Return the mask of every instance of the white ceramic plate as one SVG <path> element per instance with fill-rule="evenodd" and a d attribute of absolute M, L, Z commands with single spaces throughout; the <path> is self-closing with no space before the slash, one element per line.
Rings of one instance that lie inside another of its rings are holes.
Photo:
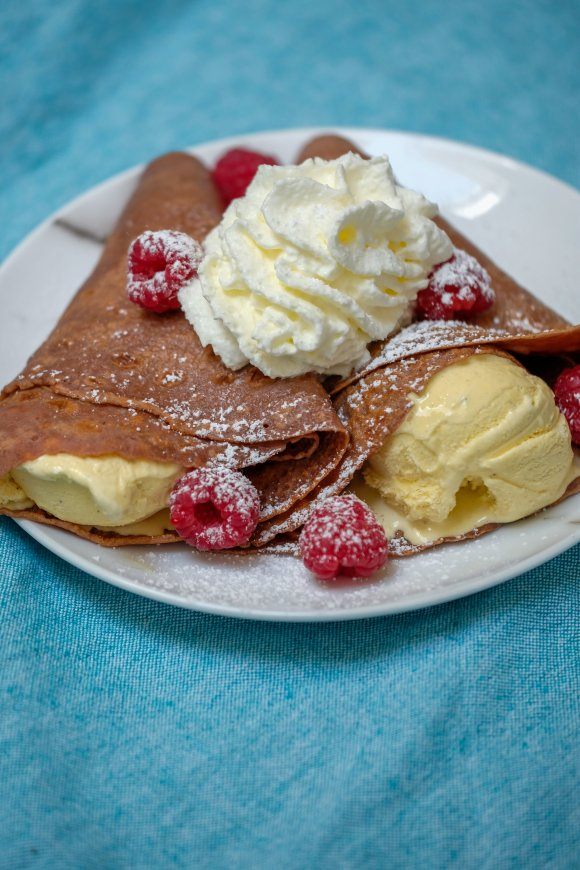
<path fill-rule="evenodd" d="M 406 560 L 393 560 L 376 582 L 336 586 L 320 584 L 292 557 L 201 555 L 184 546 L 105 549 L 60 530 L 23 521 L 19 524 L 35 539 L 68 562 L 107 582 L 149 597 L 188 608 L 240 617 L 279 620 L 334 620 L 400 612 L 451 600 L 497 584 L 545 562 L 580 541 L 580 497 L 575 497 L 530 519 L 509 525 L 480 540 L 446 546 Z M 571 320 L 580 320 L 575 290 L 580 267 L 577 230 L 580 225 L 580 194 L 555 179 L 510 159 L 486 151 L 437 138 L 380 130 L 348 128 L 336 130 L 372 154 L 388 153 L 400 182 L 420 190 L 440 204 L 441 211 L 521 282 Z M 0 293 L 4 315 L 0 324 L 0 383 L 11 380 L 50 330 L 70 298 L 96 262 L 101 246 L 98 241 L 108 234 L 135 185 L 140 168 L 135 168 L 87 192 L 47 220 L 18 247 L 0 271 Z M 197 146 L 190 150 L 210 165 L 229 146 L 241 144 L 277 155 L 282 161 L 291 162 L 304 142 L 321 131 L 316 128 L 245 135 Z"/>

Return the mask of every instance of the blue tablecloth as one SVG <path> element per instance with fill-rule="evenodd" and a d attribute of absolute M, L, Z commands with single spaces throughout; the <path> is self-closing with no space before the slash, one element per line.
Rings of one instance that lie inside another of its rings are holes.
<path fill-rule="evenodd" d="M 577 781 L 579 548 L 520 578 L 466 600 L 414 614 L 344 624 L 298 625 L 257 624 L 191 613 L 137 598 L 84 575 L 43 550 L 7 519 L 0 520 L 0 863 L 1 867 L 110 868 L 189 867 L 572 868 L 580 855 Z M 49 211 L 112 173 L 171 148 L 219 136 L 273 127 L 341 123 L 419 130 L 471 142 L 527 160 L 575 184 L 580 183 L 579 20 L 575 1 L 395 3 L 391 0 L 297 0 L 293 2 L 184 0 L 107 2 L 30 0 L 4 4 L 0 13 L 0 154 L 3 162 L 0 249 L 2 256 Z"/>

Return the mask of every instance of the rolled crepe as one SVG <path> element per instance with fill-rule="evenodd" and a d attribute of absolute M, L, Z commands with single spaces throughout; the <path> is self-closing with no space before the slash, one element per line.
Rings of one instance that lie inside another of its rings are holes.
<path fill-rule="evenodd" d="M 260 491 L 263 523 L 287 510 L 334 470 L 346 449 L 349 437 L 338 419 L 327 394 L 314 375 L 274 381 L 250 366 L 234 373 L 208 348 L 204 349 L 180 310 L 157 316 L 130 303 L 126 296 L 127 247 L 144 230 L 172 229 L 182 231 L 200 241 L 221 219 L 221 204 L 207 169 L 192 156 L 173 152 L 148 165 L 106 246 L 95 270 L 75 296 L 49 337 L 30 359 L 23 372 L 3 389 L 0 399 L 0 478 L 25 462 L 42 456 L 64 453 L 79 457 L 113 455 L 124 458 L 171 462 L 188 469 L 218 462 L 245 471 Z M 63 527 L 105 545 L 164 543 L 180 540 L 171 529 L 160 535 L 123 534 L 63 521 L 35 507 L 24 510 L 0 509 L 1 513 Z"/>
<path fill-rule="evenodd" d="M 275 550 L 296 552 L 296 536 L 291 530 L 304 523 L 313 507 L 328 497 L 342 492 L 372 455 L 380 450 L 388 438 L 396 432 L 413 406 L 411 396 L 422 392 L 433 377 L 443 369 L 479 353 L 505 355 L 507 350 L 523 354 L 561 355 L 572 354 L 580 349 L 580 327 L 572 325 L 522 287 L 445 220 L 438 218 L 438 222 L 447 232 L 455 245 L 466 250 L 478 259 L 490 274 L 497 301 L 491 310 L 467 322 L 423 322 L 412 324 L 397 335 L 374 345 L 371 361 L 361 370 L 340 381 L 335 380 L 327 385 L 334 396 L 337 414 L 351 434 L 350 445 L 335 470 L 301 501 L 293 505 L 286 514 L 277 516 L 259 529 L 259 541 Z M 297 162 L 312 157 L 335 159 L 350 151 L 366 157 L 354 144 L 340 137 L 328 135 L 316 138 L 303 149 Z M 496 528 L 497 524 L 487 524 L 458 537 L 444 538 L 422 545 L 411 545 L 400 533 L 392 543 L 392 555 L 404 556 L 449 540 L 458 540 L 481 535 Z M 568 487 L 563 498 L 580 491 L 580 479 L 576 479 Z"/>

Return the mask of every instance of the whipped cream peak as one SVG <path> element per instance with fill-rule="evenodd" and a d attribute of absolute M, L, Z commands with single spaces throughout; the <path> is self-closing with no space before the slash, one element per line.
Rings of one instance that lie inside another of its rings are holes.
<path fill-rule="evenodd" d="M 369 359 L 368 343 L 388 337 L 408 316 L 418 291 L 426 286 L 429 273 L 435 265 L 449 259 L 453 250 L 447 235 L 432 221 L 438 209 L 420 194 L 397 185 L 387 156 L 368 159 L 349 153 L 333 162 L 313 157 L 298 166 L 261 166 L 243 198 L 232 201 L 218 226 L 207 237 L 199 275 L 180 291 L 180 302 L 204 346 L 210 344 L 228 367 L 237 369 L 249 362 L 271 377 L 286 377 L 311 372 L 346 375 Z"/>

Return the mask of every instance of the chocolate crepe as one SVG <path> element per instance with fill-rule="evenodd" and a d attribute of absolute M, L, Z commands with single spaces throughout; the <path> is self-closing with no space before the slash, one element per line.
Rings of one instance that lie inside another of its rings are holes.
<path fill-rule="evenodd" d="M 287 514 L 276 517 L 260 528 L 258 541 L 280 551 L 296 551 L 294 529 L 305 522 L 312 507 L 326 498 L 343 491 L 366 461 L 402 423 L 413 404 L 410 395 L 421 391 L 437 372 L 476 353 L 492 353 L 509 356 L 505 348 L 523 353 L 554 353 L 573 352 L 580 349 L 580 327 L 573 326 L 517 283 L 448 223 L 439 219 L 455 245 L 466 249 L 481 262 L 491 275 L 497 299 L 494 308 L 468 322 L 421 322 L 413 324 L 393 338 L 376 344 L 371 362 L 347 379 L 331 384 L 338 416 L 351 433 L 350 444 L 339 465 L 306 499 L 294 505 Z M 311 157 L 334 159 L 349 151 L 367 156 L 342 137 L 324 136 L 311 141 L 301 152 L 298 162 Z M 498 527 L 490 524 L 456 538 L 442 539 L 423 546 L 412 545 L 400 534 L 391 543 L 392 556 L 405 556 L 447 541 L 479 536 Z M 571 483 L 563 498 L 580 491 L 580 477 Z"/>
<path fill-rule="evenodd" d="M 338 463 L 347 446 L 348 436 L 337 418 L 327 394 L 314 375 L 273 381 L 249 365 L 237 373 L 228 370 L 210 348 L 204 349 L 180 310 L 159 315 L 141 309 L 127 301 L 125 287 L 128 244 L 144 230 L 171 229 L 183 231 L 200 241 L 221 219 L 221 203 L 208 172 L 193 156 L 173 152 L 149 164 L 107 243 L 96 269 L 75 296 L 50 336 L 31 358 L 22 373 L 3 389 L 0 399 L 0 477 L 21 463 L 45 454 L 68 453 L 83 456 L 115 454 L 128 458 L 172 461 L 190 468 L 216 461 L 247 470 L 261 495 L 262 522 L 285 510 L 315 487 Z M 119 536 L 61 522 L 36 509 L 0 512 L 62 526 L 104 544 L 154 543 L 180 539 L 173 533 L 157 537 Z"/>

